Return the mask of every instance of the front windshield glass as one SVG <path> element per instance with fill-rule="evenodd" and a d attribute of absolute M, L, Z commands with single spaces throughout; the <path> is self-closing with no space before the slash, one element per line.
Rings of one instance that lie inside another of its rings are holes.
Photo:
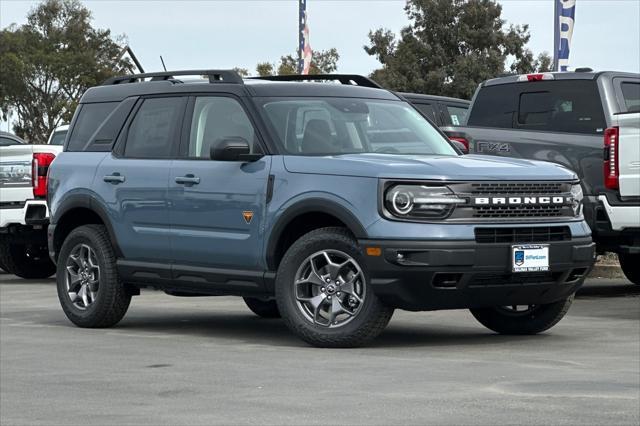
<path fill-rule="evenodd" d="M 413 155 L 458 155 L 444 137 L 410 105 L 404 102 L 354 98 L 318 98 L 256 98 L 261 110 L 270 124 L 281 146 L 286 153 L 294 155 L 336 155 L 354 153 L 380 153 Z"/>
<path fill-rule="evenodd" d="M 64 131 L 58 131 L 54 133 L 51 139 L 50 144 L 53 145 L 63 145 L 68 131 L 66 130 L 62 130 Z"/>

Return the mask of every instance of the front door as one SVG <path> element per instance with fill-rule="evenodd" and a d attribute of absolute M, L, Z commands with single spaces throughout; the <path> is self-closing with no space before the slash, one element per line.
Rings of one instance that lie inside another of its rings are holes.
<path fill-rule="evenodd" d="M 262 253 L 267 184 L 272 159 L 268 155 L 255 162 L 229 161 L 215 161 L 210 159 L 211 149 L 225 137 L 241 137 L 251 143 L 253 153 L 262 152 L 254 127 L 238 98 L 223 96 L 202 96 L 191 99 L 187 111 L 192 111 L 185 121 L 191 123 L 189 131 L 185 129 L 180 157 L 172 163 L 169 181 L 169 188 L 171 231 L 171 244 L 174 261 L 174 280 L 221 284 L 237 282 L 239 286 L 251 286 L 260 282 L 264 268 Z"/>

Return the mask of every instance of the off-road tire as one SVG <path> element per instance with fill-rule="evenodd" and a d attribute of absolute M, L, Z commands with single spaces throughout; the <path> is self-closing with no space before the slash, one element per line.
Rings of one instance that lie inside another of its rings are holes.
<path fill-rule="evenodd" d="M 121 320 L 127 312 L 131 299 L 131 294 L 125 288 L 118 275 L 116 268 L 116 257 L 105 226 L 99 225 L 86 225 L 74 229 L 66 238 L 60 251 L 57 264 L 57 287 L 59 300 L 66 315 L 73 324 L 85 328 L 101 328 L 113 326 Z M 98 292 L 95 301 L 85 310 L 78 309 L 71 301 L 67 293 L 66 282 L 66 263 L 72 249 L 80 243 L 86 244 L 95 251 L 100 271 L 100 279 Z"/>
<path fill-rule="evenodd" d="M 628 280 L 637 285 L 640 285 L 640 254 L 619 253 L 618 256 L 621 268 L 624 274 Z"/>
<path fill-rule="evenodd" d="M 26 279 L 42 279 L 50 277 L 56 272 L 56 267 L 49 257 L 47 250 L 44 247 L 36 252 L 27 252 L 26 244 L 11 242 L 8 236 L 4 235 L 0 237 L 0 267 L 7 272 Z"/>
<path fill-rule="evenodd" d="M 278 309 L 277 303 L 274 299 L 264 300 L 255 298 L 247 297 L 243 297 L 245 303 L 250 310 L 255 314 L 260 317 L 265 318 L 279 318 L 281 317 L 280 313 Z"/>
<path fill-rule="evenodd" d="M 574 297 L 573 295 L 553 303 L 539 305 L 529 312 L 524 312 L 519 314 L 509 313 L 500 308 L 470 309 L 472 315 L 483 325 L 489 329 L 500 334 L 515 335 L 528 335 L 540 333 L 549 329 L 559 322 L 565 315 L 571 306 Z"/>
<path fill-rule="evenodd" d="M 354 347 L 362 345 L 379 335 L 384 329 L 393 315 L 393 309 L 385 305 L 376 297 L 370 285 L 369 276 L 361 250 L 353 236 L 345 228 L 331 227 L 314 230 L 302 236 L 288 249 L 279 265 L 276 280 L 276 300 L 282 317 L 289 329 L 306 342 L 316 347 Z M 359 265 L 364 275 L 366 290 L 366 296 L 359 311 L 351 321 L 337 328 L 329 328 L 311 322 L 300 311 L 296 304 L 295 290 L 293 284 L 296 272 L 303 262 L 314 253 L 330 249 L 338 250 L 351 256 Z"/>

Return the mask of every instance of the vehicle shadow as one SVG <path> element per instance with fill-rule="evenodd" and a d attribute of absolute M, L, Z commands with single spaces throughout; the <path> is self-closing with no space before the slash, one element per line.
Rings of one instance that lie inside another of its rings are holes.
<path fill-rule="evenodd" d="M 586 285 L 579 289 L 575 296 L 578 298 L 589 298 L 635 296 L 640 295 L 640 285 L 635 285 L 629 282 L 621 280 L 618 280 L 614 283 L 608 284 Z"/>

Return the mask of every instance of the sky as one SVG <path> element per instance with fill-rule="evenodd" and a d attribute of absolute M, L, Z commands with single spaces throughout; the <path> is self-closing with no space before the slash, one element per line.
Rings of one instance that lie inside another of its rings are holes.
<path fill-rule="evenodd" d="M 284 54 L 294 54 L 297 44 L 297 0 L 220 1 L 216 0 L 186 1 L 91 0 L 82 2 L 93 12 L 94 26 L 111 29 L 113 34 L 126 36 L 131 47 L 147 72 L 162 70 L 159 55 L 163 56 L 168 69 L 190 69 L 242 67 L 254 72 L 256 62 L 274 62 Z M 308 10 L 311 45 L 316 51 L 336 47 L 341 57 L 338 70 L 345 73 L 368 74 L 379 66 L 377 60 L 364 52 L 363 47 L 368 41 L 367 35 L 370 30 L 384 27 L 396 32 L 409 23 L 404 11 L 405 0 L 308 0 Z M 577 0 L 575 29 L 571 49 L 570 66 L 640 72 L 640 0 Z M 528 24 L 531 32 L 530 48 L 535 52 L 551 51 L 553 39 L 553 0 L 502 0 L 503 18 L 514 24 Z M 12 23 L 23 24 L 28 11 L 39 2 L 22 0 L 0 0 L 0 27 L 4 28 Z"/>

